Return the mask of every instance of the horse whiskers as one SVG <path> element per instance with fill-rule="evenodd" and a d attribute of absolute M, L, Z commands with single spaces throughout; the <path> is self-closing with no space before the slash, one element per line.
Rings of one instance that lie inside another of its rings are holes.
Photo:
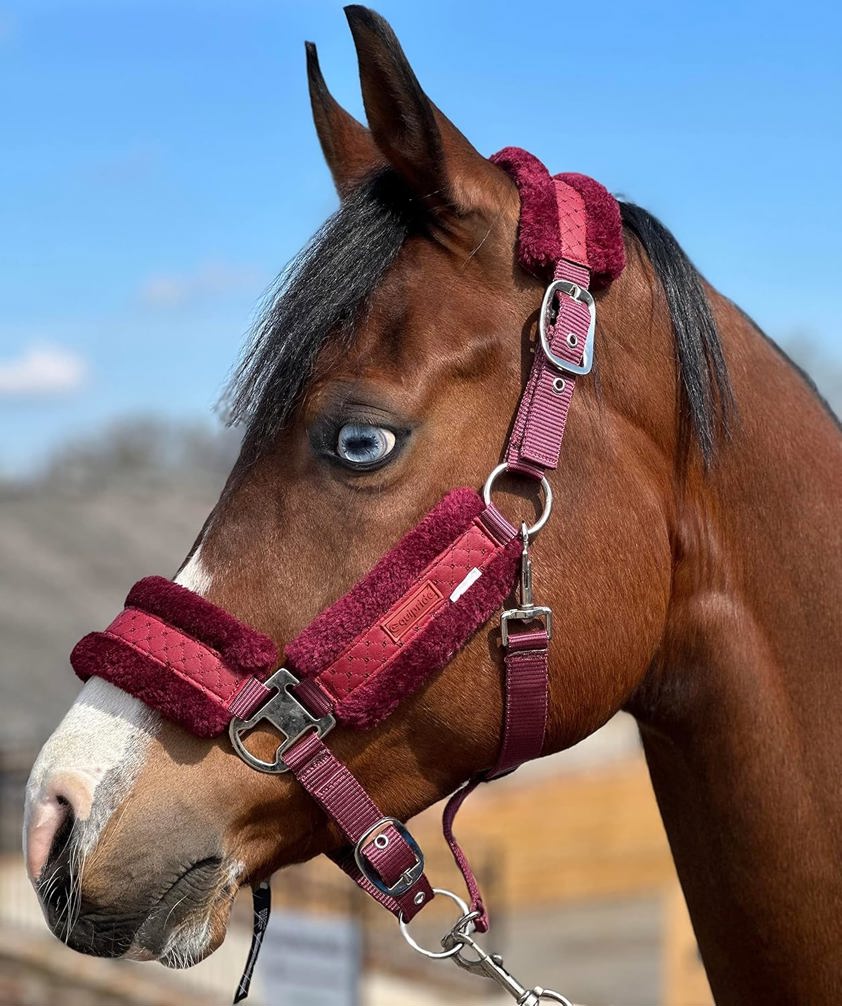
<path fill-rule="evenodd" d="M 170 909 L 165 919 L 163 924 L 165 928 L 171 917 L 177 908 L 187 899 L 187 894 L 178 899 L 175 903 Z"/>
<path fill-rule="evenodd" d="M 67 933 L 66 940 L 69 940 L 72 931 L 78 921 L 80 915 L 82 902 L 82 883 L 86 857 L 83 852 L 81 846 L 75 846 L 75 870 L 71 870 L 71 893 L 73 900 L 72 909 L 68 912 L 67 923 Z"/>
<path fill-rule="evenodd" d="M 67 888 L 61 909 L 53 925 L 57 935 L 63 924 L 63 931 L 59 938 L 67 944 L 80 915 L 82 898 L 82 878 L 86 857 L 79 841 L 78 822 L 74 822 L 73 829 L 68 839 L 67 870 Z M 59 863 L 54 870 L 49 882 L 49 894 L 45 891 L 42 897 L 45 902 L 55 893 L 56 885 L 60 882 L 63 864 Z"/>
<path fill-rule="evenodd" d="M 183 969 L 191 967 L 202 959 L 208 941 L 210 925 L 210 918 L 206 917 L 200 921 L 188 919 L 177 926 L 170 935 L 163 951 L 159 958 L 162 963 L 172 968 Z"/>
<path fill-rule="evenodd" d="M 53 892 L 59 876 L 59 868 L 55 866 L 49 876 L 39 883 L 37 889 L 39 896 L 44 903 L 47 903 Z"/>
<path fill-rule="evenodd" d="M 218 908 L 221 902 L 226 899 L 232 903 L 239 888 L 239 881 L 245 870 L 244 863 L 235 859 L 227 863 L 224 874 L 214 896 L 205 903 L 203 916 L 197 919 L 195 911 L 174 927 L 167 939 L 163 950 L 158 957 L 159 961 L 169 967 L 180 969 L 191 967 L 204 958 L 211 933 L 214 917 L 214 908 Z M 164 928 L 174 912 L 187 896 L 186 895 L 169 909 L 164 924 Z M 155 919 L 154 911 L 149 919 Z"/>

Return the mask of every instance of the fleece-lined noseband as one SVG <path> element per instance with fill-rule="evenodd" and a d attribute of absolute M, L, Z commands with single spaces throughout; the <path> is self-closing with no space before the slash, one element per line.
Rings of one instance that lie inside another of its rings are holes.
<path fill-rule="evenodd" d="M 450 799 L 444 814 L 444 833 L 466 881 L 471 904 L 450 935 L 463 948 L 472 928 L 485 932 L 488 919 L 474 875 L 452 832 L 453 820 L 464 799 L 480 783 L 497 777 L 542 754 L 548 706 L 548 656 L 553 612 L 532 602 L 530 543 L 550 515 L 553 493 L 543 473 L 556 467 L 576 377 L 589 373 L 593 360 L 595 305 L 589 287 L 609 284 L 624 268 L 624 247 L 618 203 L 597 181 L 575 173 L 551 176 L 542 163 L 526 151 L 508 147 L 491 158 L 517 183 L 521 203 L 516 252 L 522 268 L 549 281 L 539 319 L 539 344 L 501 465 L 490 474 L 481 496 L 469 487 L 452 491 L 388 552 L 348 593 L 319 615 L 285 649 L 282 663 L 274 642 L 202 597 L 160 576 L 143 579 L 130 590 L 124 610 L 105 631 L 85 635 L 71 654 L 72 667 L 83 680 L 97 674 L 199 736 L 213 737 L 228 729 L 233 748 L 251 766 L 263 772 L 292 772 L 347 837 L 348 845 L 333 857 L 355 882 L 406 924 L 435 897 L 424 871 L 424 856 L 404 824 L 382 814 L 346 766 L 333 755 L 324 739 L 336 723 L 358 730 L 374 726 L 439 671 L 509 597 L 520 569 L 520 606 L 504 610 L 501 619 L 505 685 L 505 713 L 497 762 L 469 781 Z M 543 493 L 544 512 L 534 527 L 514 527 L 490 502 L 495 480 L 506 471 L 537 481 Z M 251 729 L 268 720 L 284 738 L 269 762 L 254 757 L 244 741 Z M 254 950 L 237 997 L 244 998 L 256 954 Z"/>

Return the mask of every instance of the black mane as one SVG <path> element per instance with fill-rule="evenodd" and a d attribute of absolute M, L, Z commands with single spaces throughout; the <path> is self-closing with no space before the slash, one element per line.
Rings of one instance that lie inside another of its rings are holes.
<path fill-rule="evenodd" d="M 397 174 L 387 169 L 374 175 L 352 192 L 281 274 L 266 298 L 266 303 L 222 401 L 229 425 L 243 425 L 246 439 L 259 448 L 279 432 L 298 403 L 311 376 L 317 356 L 328 340 L 350 343 L 368 298 L 397 256 L 405 240 L 419 221 L 410 195 Z"/>
<path fill-rule="evenodd" d="M 692 436 L 696 440 L 706 466 L 711 464 L 719 435 L 727 430 L 732 407 L 732 392 L 718 332 L 701 276 L 669 230 L 649 212 L 631 203 L 621 201 L 619 205 L 624 226 L 639 242 L 651 263 L 665 293 L 675 341 L 679 389 L 680 455 L 685 458 Z"/>
<path fill-rule="evenodd" d="M 386 168 L 355 189 L 280 276 L 272 290 L 224 398 L 229 423 L 244 426 L 246 440 L 258 450 L 281 430 L 304 392 L 321 349 L 330 341 L 350 344 L 369 297 L 399 253 L 407 236 L 425 226 L 417 205 L 395 171 Z M 653 215 L 631 203 L 620 202 L 623 224 L 644 249 L 664 290 L 673 327 L 679 383 L 680 447 L 684 457 L 694 438 L 706 465 L 712 460 L 719 432 L 727 427 L 731 391 L 718 333 L 701 277 L 669 231 Z"/>

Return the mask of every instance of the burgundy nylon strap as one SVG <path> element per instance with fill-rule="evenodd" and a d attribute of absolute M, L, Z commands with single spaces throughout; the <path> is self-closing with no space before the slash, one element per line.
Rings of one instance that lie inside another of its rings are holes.
<path fill-rule="evenodd" d="M 500 749 L 494 767 L 470 780 L 449 799 L 443 815 L 443 833 L 468 888 L 471 910 L 477 912 L 476 928 L 483 933 L 488 928 L 488 916 L 473 870 L 453 831 L 455 818 L 462 805 L 479 784 L 507 774 L 524 762 L 541 756 L 547 724 L 549 639 L 546 628 L 529 628 L 527 622 L 520 628 L 510 627 L 509 641 L 504 660 L 505 671 L 504 690 L 505 710 Z M 537 343 L 530 376 L 520 402 L 506 452 L 508 467 L 538 479 L 546 469 L 556 469 L 575 383 L 575 375 L 560 371 L 550 363 Z M 584 200 L 576 190 L 559 179 L 554 179 L 562 252 L 554 271 L 554 279 L 566 279 L 587 290 L 590 280 L 587 246 L 587 214 Z M 587 305 L 566 296 L 559 297 L 556 323 L 549 332 L 552 352 L 573 364 L 581 364 L 590 319 Z"/>
<path fill-rule="evenodd" d="M 506 453 L 506 461 L 512 468 L 537 477 L 546 469 L 556 469 L 571 400 L 575 386 L 575 375 L 557 370 L 546 358 L 538 342 L 529 379 L 520 403 Z M 554 179 L 557 200 L 564 258 L 559 260 L 554 271 L 554 279 L 566 279 L 587 290 L 591 271 L 587 268 L 586 217 L 584 201 L 577 191 L 560 180 Z M 558 298 L 559 313 L 550 335 L 550 345 L 555 354 L 574 364 L 580 364 L 589 324 L 589 313 L 586 305 L 567 296 Z M 572 333 L 575 337 L 575 345 L 571 346 L 567 336 Z"/>
<path fill-rule="evenodd" d="M 546 628 L 542 627 L 535 629 L 512 629 L 505 658 L 505 714 L 501 745 L 496 764 L 486 778 L 493 779 L 512 771 L 525 762 L 540 757 L 545 736 L 548 710 L 548 654 L 549 640 Z"/>
<path fill-rule="evenodd" d="M 355 637 L 312 677 L 303 679 L 296 692 L 322 703 L 326 700 L 342 720 L 342 714 L 361 693 L 371 705 L 379 698 L 371 692 L 375 686 L 382 692 L 388 687 L 390 675 L 407 675 L 404 670 L 395 666 L 423 632 L 437 623 L 442 635 L 448 631 L 442 628 L 442 618 L 451 618 L 454 603 L 493 568 L 517 534 L 516 530 L 490 506 L 476 516 L 461 534 L 424 567 L 388 609 Z M 424 669 L 427 677 L 435 669 L 426 664 Z"/>
<path fill-rule="evenodd" d="M 285 753 L 284 760 L 300 783 L 340 828 L 353 847 L 333 857 L 339 866 L 365 891 L 394 914 L 410 921 L 434 895 L 426 876 L 422 873 L 401 896 L 392 897 L 378 889 L 359 868 L 353 856 L 353 849 L 368 830 L 384 820 L 384 816 L 348 768 L 336 758 L 315 732 L 309 732 Z M 360 851 L 367 864 L 381 879 L 385 886 L 391 888 L 418 862 L 417 856 L 398 829 L 390 824 L 378 832 L 383 836 L 378 843 L 373 836 Z"/>
<path fill-rule="evenodd" d="M 548 708 L 548 651 L 549 641 L 546 628 L 535 629 L 510 629 L 509 643 L 505 657 L 504 701 L 505 707 L 501 743 L 495 766 L 487 772 L 477 775 L 451 796 L 445 807 L 442 822 L 444 836 L 468 890 L 471 910 L 479 913 L 475 925 L 480 932 L 488 931 L 488 916 L 475 875 L 468 859 L 458 842 L 453 831 L 457 813 L 470 794 L 483 782 L 492 781 L 515 770 L 520 764 L 541 756 L 546 728 Z"/>

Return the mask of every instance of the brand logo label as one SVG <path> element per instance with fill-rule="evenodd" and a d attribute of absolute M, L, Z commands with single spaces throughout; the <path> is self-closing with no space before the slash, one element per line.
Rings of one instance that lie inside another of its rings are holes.
<path fill-rule="evenodd" d="M 444 597 L 432 581 L 426 581 L 413 591 L 405 600 L 382 624 L 383 628 L 395 643 L 402 643 L 411 630 L 435 608 Z"/>

